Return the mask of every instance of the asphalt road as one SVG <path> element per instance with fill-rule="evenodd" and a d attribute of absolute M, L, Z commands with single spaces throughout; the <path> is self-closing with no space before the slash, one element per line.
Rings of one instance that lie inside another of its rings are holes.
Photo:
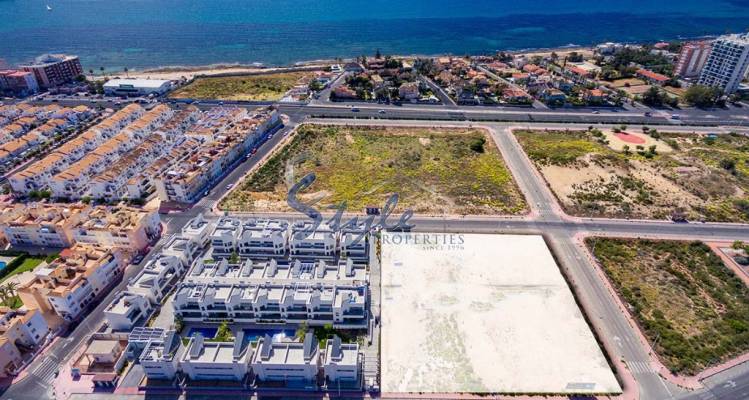
<path fill-rule="evenodd" d="M 749 229 L 745 224 L 675 223 L 665 221 L 635 221 L 596 219 L 568 219 L 560 215 L 555 199 L 508 132 L 506 124 L 493 124 L 494 138 L 534 212 L 533 218 L 462 217 L 454 218 L 432 217 L 416 217 L 412 219 L 417 231 L 480 232 L 489 233 L 539 233 L 544 235 L 574 286 L 577 294 L 598 334 L 606 340 L 615 344 L 613 358 L 625 360 L 637 381 L 641 398 L 654 400 L 677 399 L 701 400 L 720 399 L 730 400 L 748 398 L 749 372 L 741 365 L 707 380 L 705 390 L 688 392 L 670 385 L 646 366 L 648 358 L 647 351 L 638 340 L 635 330 L 627 322 L 580 246 L 573 239 L 577 233 L 603 233 L 615 235 L 703 240 L 724 240 L 749 239 Z M 583 125 L 595 123 L 658 124 L 675 125 L 667 116 L 655 114 L 649 119 L 638 113 L 626 112 L 593 114 L 561 110 L 543 110 L 539 111 L 456 109 L 397 106 L 359 106 L 359 112 L 354 112 L 344 105 L 300 105 L 278 104 L 280 112 L 289 116 L 289 123 L 259 148 L 256 154 L 239 165 L 215 186 L 208 195 L 188 211 L 162 216 L 167 227 L 165 237 L 180 230 L 190 218 L 200 213 L 210 214 L 212 207 L 227 191 L 227 184 L 237 184 L 242 176 L 270 151 L 299 123 L 311 117 L 333 117 L 328 121 L 336 123 L 345 122 L 342 118 L 377 118 L 396 119 L 388 122 L 397 124 L 400 119 L 426 121 L 434 120 L 471 121 L 495 120 L 531 123 L 546 119 L 550 123 L 579 123 Z M 67 336 L 51 346 L 47 357 L 41 357 L 34 361 L 29 369 L 32 373 L 28 378 L 10 387 L 0 398 L 5 399 L 37 399 L 51 397 L 48 374 L 35 375 L 34 371 L 46 372 L 62 364 L 93 329 L 103 321 L 103 309 L 111 300 L 157 251 L 166 239 L 162 239 L 142 264 L 128 268 L 122 282 Z M 746 121 L 743 116 L 728 114 L 736 110 L 718 110 L 721 124 L 736 124 Z M 681 122 L 713 120 L 709 111 L 697 110 L 687 116 L 683 110 Z M 713 128 L 693 128 L 688 129 L 712 132 Z M 386 109 L 386 114 L 378 114 L 378 109 Z M 721 128 L 715 132 L 724 132 L 729 129 Z M 286 215 L 291 218 L 300 216 Z"/>

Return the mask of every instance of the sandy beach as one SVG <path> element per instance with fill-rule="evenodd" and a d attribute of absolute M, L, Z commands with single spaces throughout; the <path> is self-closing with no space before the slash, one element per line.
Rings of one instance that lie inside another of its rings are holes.
<path fill-rule="evenodd" d="M 284 71 L 291 69 L 306 68 L 314 69 L 327 67 L 340 61 L 329 59 L 331 60 L 315 60 L 298 62 L 291 65 L 270 67 L 236 64 L 218 64 L 203 66 L 169 66 L 139 70 L 109 72 L 102 75 L 96 73 L 90 78 L 97 79 L 107 79 L 127 77 L 143 79 L 190 80 L 197 76 L 213 76 L 227 74 L 251 74 L 270 73 Z M 546 56 L 554 52 L 563 57 L 572 52 L 578 52 L 587 57 L 591 56 L 593 52 L 593 47 L 558 47 L 560 48 L 537 49 L 531 49 L 520 51 L 505 51 L 510 54 L 524 54 L 529 57 L 538 56 Z M 445 56 L 445 54 L 430 55 L 412 54 L 410 55 L 391 55 L 397 58 L 430 58 Z M 353 61 L 353 59 L 341 59 L 342 63 Z"/>

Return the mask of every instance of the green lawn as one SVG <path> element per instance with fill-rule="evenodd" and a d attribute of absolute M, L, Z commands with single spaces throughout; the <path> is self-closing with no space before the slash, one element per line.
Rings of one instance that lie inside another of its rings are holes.
<path fill-rule="evenodd" d="M 303 77 L 310 72 L 284 72 L 280 73 L 241 76 L 196 78 L 196 80 L 184 87 L 178 89 L 170 94 L 169 97 L 176 98 L 208 99 L 225 100 L 270 101 L 277 101 Z"/>
<path fill-rule="evenodd" d="M 627 239 L 589 238 L 587 242 L 619 294 L 631 307 L 634 316 L 665 365 L 675 373 L 695 374 L 708 367 L 725 361 L 749 350 L 749 288 L 702 242 L 659 241 Z"/>
<path fill-rule="evenodd" d="M 27 271 L 31 271 L 44 261 L 50 262 L 56 258 L 57 258 L 57 255 L 51 255 L 47 257 L 26 256 L 22 263 L 17 267 L 4 276 L 0 282 L 4 282 L 13 276 Z"/>
<path fill-rule="evenodd" d="M 488 138 L 483 130 L 475 129 L 454 130 L 449 129 L 360 127 L 330 127 L 307 125 L 300 128 L 293 140 L 270 159 L 226 198 L 221 204 L 221 209 L 248 211 L 279 211 L 288 209 L 285 200 L 289 182 L 295 182 L 308 173 L 315 172 L 317 180 L 301 197 L 306 202 L 318 201 L 317 209 L 346 202 L 350 211 L 359 213 L 368 205 L 382 206 L 390 194 L 399 193 L 399 209 L 411 208 L 417 213 L 452 214 L 519 214 L 526 210 L 525 202 L 493 141 Z"/>

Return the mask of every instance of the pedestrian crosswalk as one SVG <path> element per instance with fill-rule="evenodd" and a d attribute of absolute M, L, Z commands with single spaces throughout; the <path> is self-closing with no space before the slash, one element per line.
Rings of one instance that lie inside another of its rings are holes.
<path fill-rule="evenodd" d="M 627 364 L 631 372 L 636 375 L 639 374 L 651 374 L 655 372 L 650 365 L 650 363 L 645 361 L 627 361 Z"/>
<path fill-rule="evenodd" d="M 33 370 L 32 374 L 42 381 L 49 382 L 54 381 L 54 375 L 58 368 L 58 364 L 53 358 L 47 357 L 42 360 L 42 363 Z"/>

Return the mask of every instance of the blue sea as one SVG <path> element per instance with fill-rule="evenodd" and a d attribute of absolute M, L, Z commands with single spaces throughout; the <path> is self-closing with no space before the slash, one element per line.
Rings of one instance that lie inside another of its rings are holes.
<path fill-rule="evenodd" d="M 0 58 L 11 64 L 27 61 L 44 52 L 65 52 L 79 55 L 86 69 L 112 69 L 224 63 L 263 63 L 267 65 L 285 65 L 299 61 L 373 54 L 377 48 L 387 54 L 479 54 L 491 51 L 592 44 L 605 41 L 639 42 L 711 35 L 749 30 L 749 0 L 475 0 L 471 1 L 429 0 L 114 0 L 0 0 Z"/>

